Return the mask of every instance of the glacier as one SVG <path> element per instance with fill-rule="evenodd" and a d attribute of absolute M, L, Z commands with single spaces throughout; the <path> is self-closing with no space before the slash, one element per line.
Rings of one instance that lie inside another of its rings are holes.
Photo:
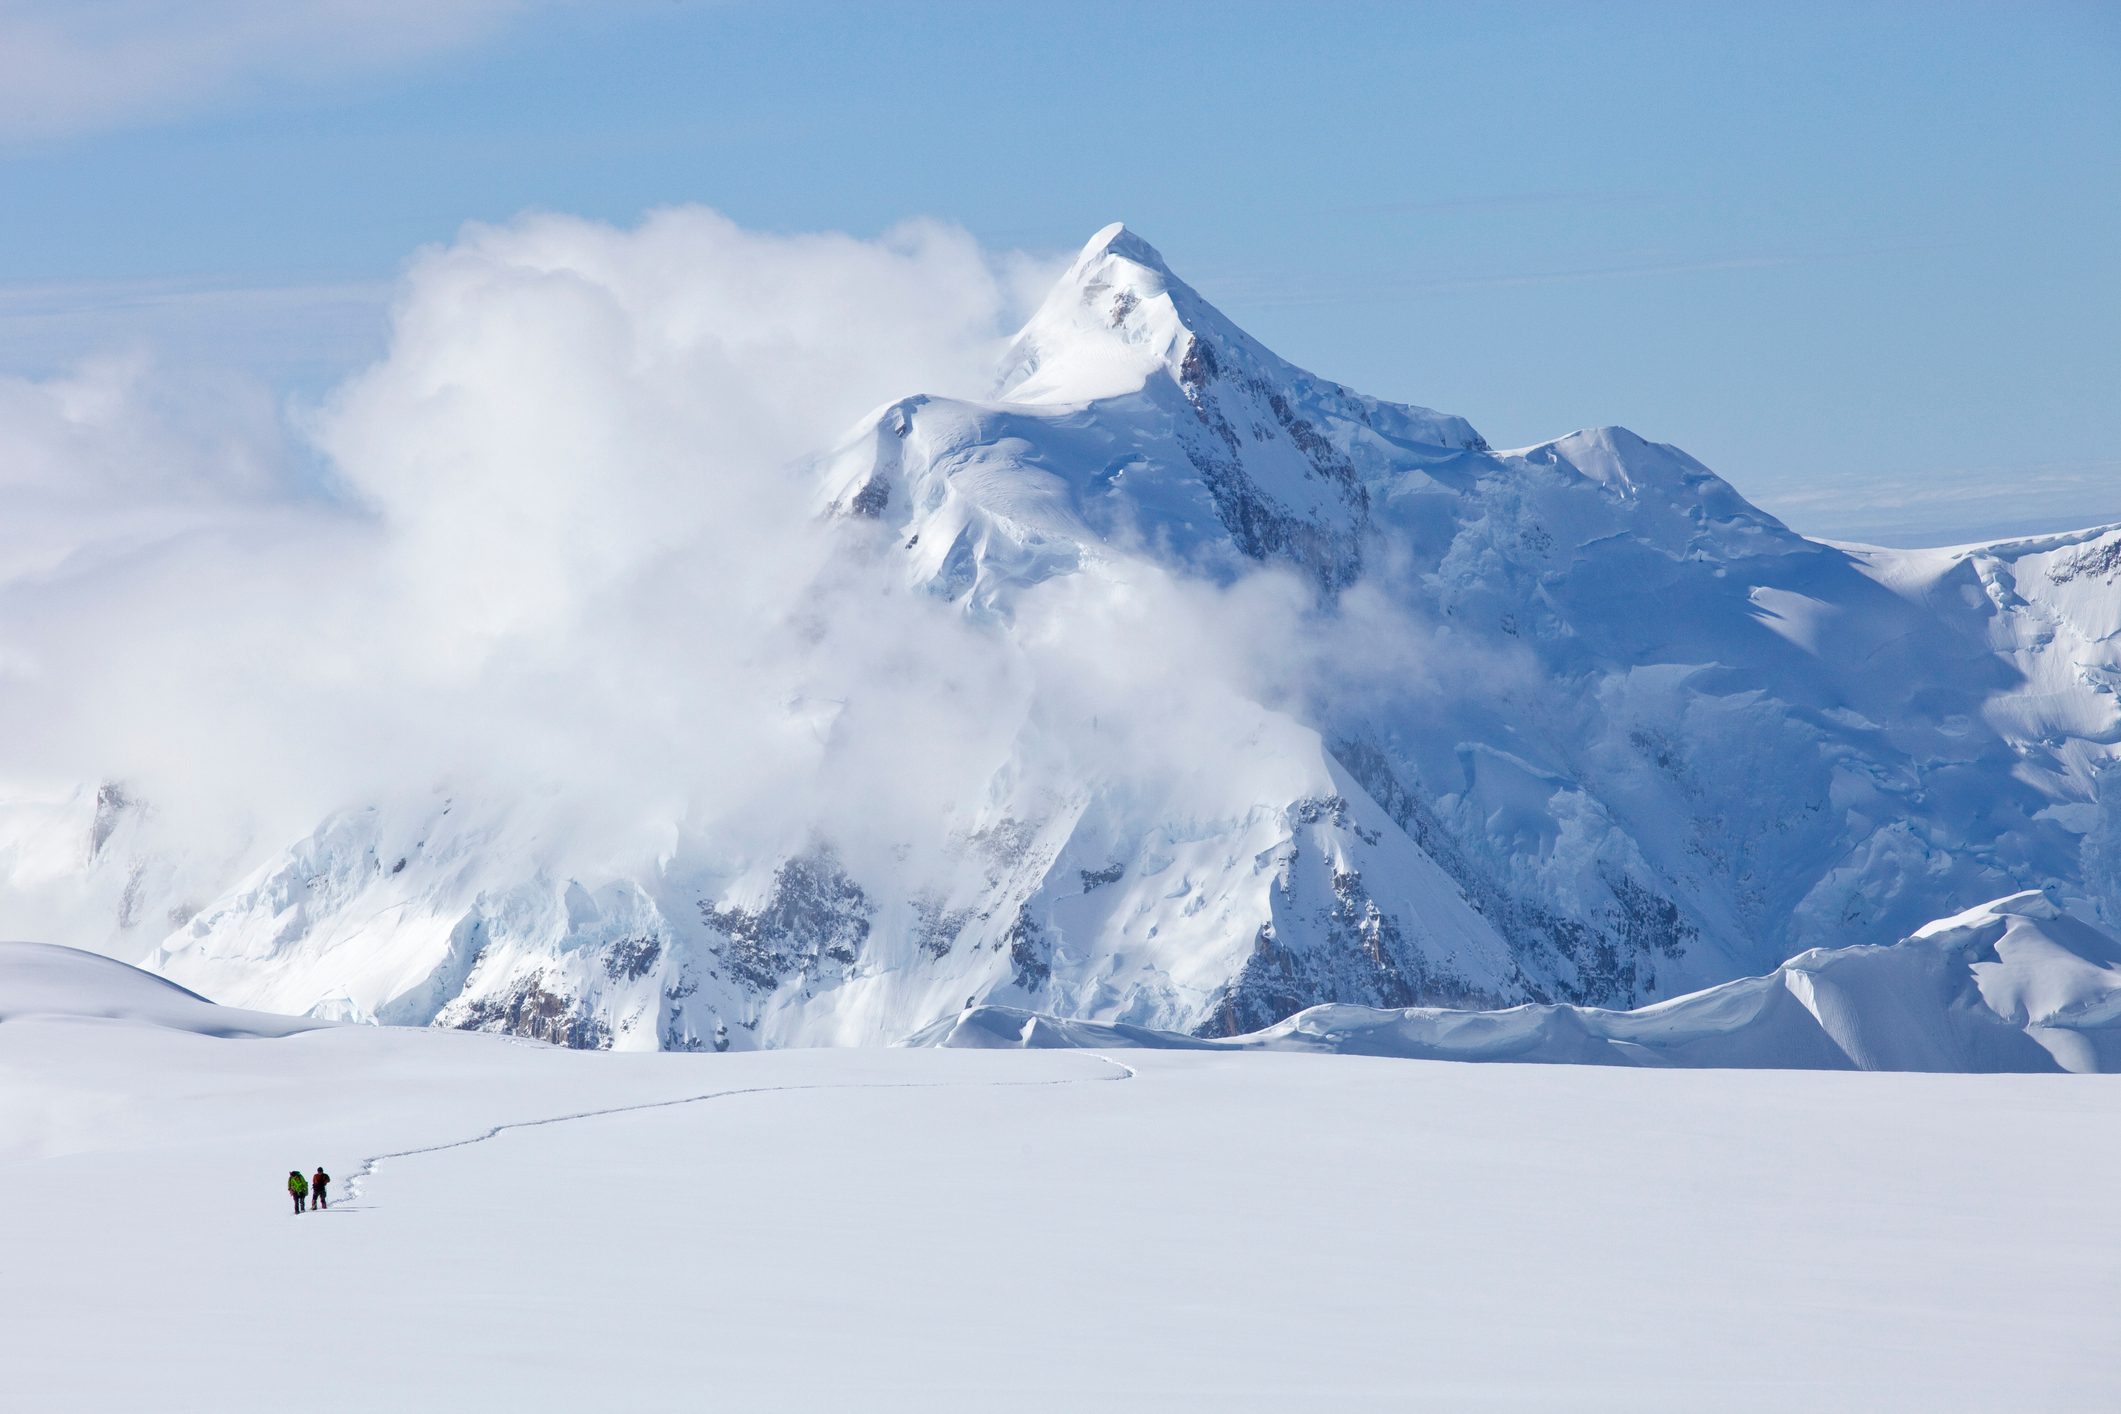
<path fill-rule="evenodd" d="M 1092 238 L 998 362 L 989 398 L 911 395 L 884 406 L 799 471 L 837 546 L 836 568 L 948 608 L 1007 675 L 1048 654 L 1063 623 L 1081 674 L 1110 674 L 1123 701 L 1133 657 L 1096 658 L 1100 619 L 1210 599 L 1240 622 L 1250 604 L 1297 628 L 1289 689 L 1216 698 L 1213 713 L 1159 724 L 1166 700 L 1148 689 L 1122 714 L 1054 690 L 1025 703 L 987 780 L 920 837 L 823 823 L 807 831 L 684 831 L 591 868 L 553 851 L 554 803 L 482 783 L 352 802 L 297 841 L 234 841 L 177 853 L 141 825 L 155 808 L 117 780 L 0 802 L 0 931 L 83 942 L 240 1008 L 502 1032 L 586 1048 L 668 1049 L 886 1043 L 978 1008 L 1202 1038 L 1253 1036 L 1314 1008 L 1628 1010 L 1771 974 L 1818 949 L 1884 948 L 1986 901 L 2034 890 L 2094 928 L 2121 925 L 2121 526 L 1917 552 L 1820 542 L 1795 533 L 1686 453 L 1612 426 L 1498 451 L 1460 417 L 1366 397 L 1286 363 L 1220 314 L 1135 233 L 1113 225 Z M 831 745 L 843 728 L 835 701 L 794 701 L 788 719 Z M 1190 630 L 1176 612 L 1160 651 L 1186 676 Z"/>

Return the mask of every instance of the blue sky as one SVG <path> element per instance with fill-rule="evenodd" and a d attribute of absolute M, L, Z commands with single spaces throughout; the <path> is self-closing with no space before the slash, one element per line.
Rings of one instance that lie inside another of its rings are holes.
<path fill-rule="evenodd" d="M 389 279 L 420 244 L 447 240 L 463 222 L 543 207 L 627 223 L 657 205 L 701 201 L 759 229 L 876 231 L 916 214 L 957 221 L 992 246 L 1058 251 L 1123 218 L 1224 310 L 1291 359 L 1370 392 L 1461 412 L 1502 446 L 1612 421 L 1684 446 L 1802 529 L 1911 544 L 2121 518 L 2121 457 L 2109 430 L 2121 389 L 2121 8 L 2111 4 L 1736 6 L 1442 5 L 512 4 L 502 0 L 379 0 L 358 23 L 313 0 L 65 4 L 0 3 L 0 130 L 0 372 L 39 374 L 97 347 L 137 338 L 311 389 L 376 351 Z"/>

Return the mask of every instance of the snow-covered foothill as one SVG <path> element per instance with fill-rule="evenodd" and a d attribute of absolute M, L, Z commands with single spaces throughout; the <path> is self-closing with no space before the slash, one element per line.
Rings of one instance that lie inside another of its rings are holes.
<path fill-rule="evenodd" d="M 214 1037 L 283 1037 L 315 1028 L 316 1022 L 280 1015 L 222 1007 L 159 976 L 100 955 L 61 946 L 22 942 L 0 942 L 0 1025 L 34 1019 L 86 1020 L 156 1027 Z"/>
<path fill-rule="evenodd" d="M 973 1008 L 918 1031 L 907 1044 L 975 1048 L 1116 1048 L 1278 1050 L 1442 1060 L 1719 1068 L 1839 1069 L 1956 1072 L 2121 1071 L 2121 943 L 2029 891 L 1932 923 L 1900 943 L 1808 951 L 1763 977 L 1741 979 L 1631 1012 L 1548 1004 L 1481 1012 L 1426 1008 L 1386 1010 L 1340 1005 L 1312 1007 L 1257 1033 L 1224 1039 L 1205 1039 L 1135 1027 L 1070 1020 L 996 1007 Z"/>

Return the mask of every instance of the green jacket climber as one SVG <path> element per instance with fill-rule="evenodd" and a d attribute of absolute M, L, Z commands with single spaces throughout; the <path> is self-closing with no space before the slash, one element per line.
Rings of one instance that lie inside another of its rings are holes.
<path fill-rule="evenodd" d="M 290 1171 L 287 1184 L 287 1188 L 291 1196 L 295 1213 L 299 1214 L 304 1212 L 309 1191 L 309 1185 L 299 1171 Z"/>

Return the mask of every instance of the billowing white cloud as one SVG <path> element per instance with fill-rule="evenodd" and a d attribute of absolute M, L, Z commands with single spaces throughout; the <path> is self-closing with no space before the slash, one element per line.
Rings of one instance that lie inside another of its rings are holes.
<path fill-rule="evenodd" d="M 121 780 L 169 846 L 220 858 L 214 889 L 336 811 L 448 789 L 534 818 L 543 868 L 652 870 L 681 836 L 709 843 L 692 857 L 769 859 L 821 832 L 860 870 L 918 870 L 952 827 L 1025 770 L 1073 789 L 1104 782 L 1241 809 L 1273 792 L 1246 772 L 1286 770 L 1287 756 L 1258 748 L 1274 707 L 1312 717 L 1309 684 L 1405 694 L 1449 656 L 1367 589 L 1322 618 L 1310 588 L 1271 570 L 1218 586 L 1123 556 L 1027 590 L 1006 627 L 906 584 L 901 562 L 826 510 L 807 461 L 881 404 L 916 392 L 979 396 L 1049 266 L 984 251 L 960 229 L 916 222 L 874 239 L 751 233 L 704 209 L 657 213 L 631 231 L 555 215 L 478 228 L 414 261 L 398 293 L 387 355 L 290 420 L 255 384 L 127 356 L 49 380 L 0 382 L 0 524 L 13 540 L 0 572 L 0 804 Z"/>
<path fill-rule="evenodd" d="M 263 81 L 306 82 L 398 64 L 475 42 L 534 5 L 528 0 L 85 0 L 0 0 L 0 144 L 18 144 L 166 117 L 239 93 Z"/>
<path fill-rule="evenodd" d="M 0 379 L 0 794 L 118 777 L 157 805 L 168 828 L 280 839 L 336 808 L 445 781 L 536 782 L 564 796 L 585 839 L 777 801 L 794 820 L 826 739 L 908 730 L 924 710 L 883 703 L 895 683 L 911 703 L 938 686 L 982 704 L 1011 691 L 1008 666 L 966 649 L 968 628 L 934 602 L 842 566 L 799 461 L 878 404 L 911 390 L 984 393 L 997 347 L 1022 312 L 1024 261 L 990 256 L 958 229 L 914 223 L 877 238 L 755 235 L 698 208 L 661 212 L 631 231 L 550 215 L 479 229 L 416 260 L 400 288 L 388 356 L 290 422 L 257 384 L 125 354 L 47 380 Z M 989 718 L 968 712 L 929 727 L 977 742 Z M 933 775 L 928 798 L 960 787 Z"/>
<path fill-rule="evenodd" d="M 0 586 L 22 576 L 44 575 L 220 519 L 244 507 L 264 505 L 285 493 L 284 477 L 294 461 L 277 402 L 265 388 L 250 379 L 216 370 L 170 368 L 138 348 L 91 358 L 65 374 L 43 380 L 0 375 L 0 579 Z"/>

